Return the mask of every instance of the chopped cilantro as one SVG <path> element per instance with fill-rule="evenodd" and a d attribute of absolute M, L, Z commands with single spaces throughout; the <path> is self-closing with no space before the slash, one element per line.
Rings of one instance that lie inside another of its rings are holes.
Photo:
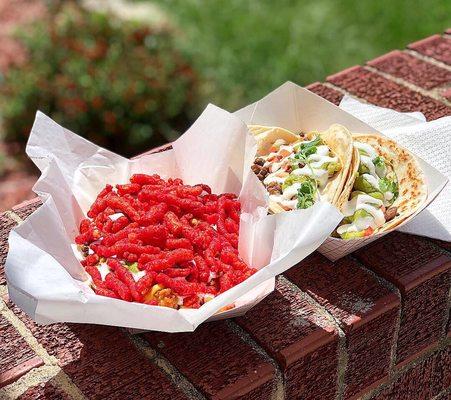
<path fill-rule="evenodd" d="M 317 150 L 317 146 L 321 145 L 322 141 L 320 137 L 318 135 L 314 140 L 306 142 L 301 143 L 297 146 L 296 147 L 296 152 L 297 152 L 295 156 L 296 159 L 306 160 L 309 155 L 315 154 Z"/>
<path fill-rule="evenodd" d="M 312 179 L 308 179 L 302 182 L 297 194 L 298 198 L 297 209 L 305 209 L 310 207 L 314 205 L 316 191 L 317 191 L 315 183 Z"/>

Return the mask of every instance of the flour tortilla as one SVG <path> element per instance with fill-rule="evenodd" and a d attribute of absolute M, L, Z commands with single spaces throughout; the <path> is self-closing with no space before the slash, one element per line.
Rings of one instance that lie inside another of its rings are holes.
<path fill-rule="evenodd" d="M 265 155 L 269 153 L 271 147 L 277 139 L 282 139 L 288 144 L 298 141 L 300 137 L 286 129 L 279 127 L 273 127 L 257 125 L 250 125 L 248 128 L 249 130 L 254 136 L 258 144 L 257 156 Z"/>
<path fill-rule="evenodd" d="M 352 136 L 350 132 L 344 126 L 337 124 L 332 124 L 327 131 L 319 134 L 324 142 L 339 159 L 342 167 L 342 169 L 329 180 L 324 191 L 325 195 L 324 198 L 332 204 L 338 207 L 341 195 L 346 186 L 346 183 L 353 165 L 353 156 L 354 152 Z"/>
<path fill-rule="evenodd" d="M 353 188 L 354 182 L 357 177 L 360 161 L 360 155 L 357 149 L 353 148 L 352 158 L 346 181 L 344 185 L 341 193 L 336 203 L 338 209 L 342 210 L 345 204 L 348 200 L 352 192 Z"/>
<path fill-rule="evenodd" d="M 365 143 L 373 147 L 379 155 L 383 157 L 387 163 L 391 165 L 397 177 L 399 188 L 399 196 L 391 207 L 397 207 L 397 216 L 386 223 L 375 232 L 382 232 L 391 230 L 397 226 L 417 211 L 427 199 L 427 187 L 424 175 L 418 163 L 412 153 L 400 146 L 392 140 L 378 134 L 352 134 L 354 141 Z M 356 176 L 346 184 L 352 189 Z"/>
<path fill-rule="evenodd" d="M 339 207 L 339 202 L 342 198 L 341 195 L 349 179 L 350 170 L 353 166 L 353 155 L 354 151 L 352 143 L 352 135 L 345 127 L 338 124 L 333 124 L 324 133 L 312 132 L 306 135 L 307 140 L 315 136 L 319 135 L 324 142 L 339 159 L 341 164 L 341 170 L 332 177 L 320 194 L 323 199 L 338 207 Z M 283 128 L 252 125 L 248 129 L 255 135 L 259 148 L 257 155 L 264 155 L 269 153 L 272 146 L 276 140 L 282 139 L 289 144 L 301 143 L 305 139 Z M 285 211 L 279 204 L 270 204 L 269 207 L 273 213 Z M 344 197 L 347 200 L 349 194 Z"/>

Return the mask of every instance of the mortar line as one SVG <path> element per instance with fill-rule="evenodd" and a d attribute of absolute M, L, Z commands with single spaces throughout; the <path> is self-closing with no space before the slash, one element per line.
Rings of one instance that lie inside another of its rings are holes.
<path fill-rule="evenodd" d="M 450 66 L 443 62 L 439 60 L 437 60 L 431 57 L 427 56 L 412 49 L 407 48 L 402 51 L 418 59 L 429 63 L 446 70 L 451 71 L 451 66 Z"/>
<path fill-rule="evenodd" d="M 19 318 L 7 307 L 6 303 L 2 299 L 1 304 L 1 315 L 5 317 L 9 322 L 18 332 L 21 336 L 27 343 L 32 350 L 43 360 L 46 365 L 51 365 L 55 366 L 58 365 L 58 361 L 55 356 L 51 356 L 32 334 L 31 332 Z"/>
<path fill-rule="evenodd" d="M 0 388 L 0 399 L 13 399 L 17 398 L 27 391 L 30 388 L 42 384 L 44 384 L 51 381 L 62 369 L 58 366 L 48 365 L 44 365 L 38 368 L 34 368 L 21 377 L 17 380 L 2 388 Z"/>
<path fill-rule="evenodd" d="M 295 288 L 307 302 L 311 305 L 327 320 L 334 326 L 338 333 L 337 363 L 337 371 L 336 394 L 336 400 L 343 400 L 346 386 L 346 373 L 349 357 L 347 349 L 347 338 L 344 330 L 343 330 L 341 322 L 332 315 L 325 307 L 320 304 L 310 295 L 302 290 L 294 283 L 286 277 L 281 277 L 291 288 Z"/>
<path fill-rule="evenodd" d="M 10 219 L 14 221 L 18 224 L 22 223 L 23 221 L 23 219 L 18 215 L 14 212 L 12 210 L 8 210 L 4 212 L 4 215 L 8 216 Z"/>
<path fill-rule="evenodd" d="M 446 398 L 442 396 L 447 395 L 451 395 L 451 387 L 450 387 L 448 388 L 447 388 L 442 391 L 431 399 L 432 400 L 445 400 Z"/>
<path fill-rule="evenodd" d="M 361 268 L 376 279 L 376 281 L 385 287 L 392 292 L 396 294 L 400 302 L 397 318 L 393 334 L 393 341 L 391 347 L 390 354 L 389 377 L 393 375 L 396 369 L 397 349 L 400 328 L 401 326 L 402 311 L 404 308 L 404 299 L 398 287 L 389 281 L 380 276 L 372 270 L 366 266 L 356 257 L 352 253 L 348 256 Z"/>
<path fill-rule="evenodd" d="M 284 375 L 281 369 L 276 360 L 275 360 L 253 339 L 251 335 L 235 322 L 228 318 L 225 322 L 238 337 L 247 344 L 267 361 L 271 363 L 275 370 L 275 388 L 272 393 L 271 400 L 285 400 L 285 382 Z"/>
<path fill-rule="evenodd" d="M 169 360 L 156 350 L 147 342 L 138 335 L 136 334 L 132 334 L 125 329 L 124 332 L 131 342 L 149 361 L 160 369 L 176 387 L 182 390 L 182 391 L 188 398 L 196 400 L 206 400 L 206 397 L 192 384 L 188 378 L 169 362 Z"/>
<path fill-rule="evenodd" d="M 337 387 L 336 400 L 343 400 L 345 392 L 346 386 L 346 372 L 349 360 L 348 347 L 347 337 L 345 332 L 340 321 L 324 307 L 320 304 L 311 296 L 307 293 L 299 289 L 303 295 L 305 300 L 316 308 L 323 312 L 326 317 L 330 319 L 330 320 L 337 329 L 339 341 L 338 340 L 337 359 Z"/>
<path fill-rule="evenodd" d="M 400 78 L 379 70 L 375 68 L 365 64 L 364 69 L 365 69 L 393 82 L 405 87 L 422 95 L 438 101 L 451 108 L 451 102 L 450 102 L 444 98 L 439 94 L 438 90 L 434 91 L 424 89 L 412 83 Z"/>
<path fill-rule="evenodd" d="M 359 97 L 332 83 L 328 81 L 321 82 L 321 84 L 325 86 L 342 94 L 357 100 L 363 103 L 368 104 L 372 104 L 365 99 L 360 97 Z"/>
<path fill-rule="evenodd" d="M 67 394 L 74 400 L 88 400 L 78 387 L 74 383 L 68 375 L 61 369 L 59 373 L 51 380 L 54 384 Z"/>
<path fill-rule="evenodd" d="M 445 349 L 451 343 L 451 339 L 439 341 L 436 346 L 428 350 L 413 360 L 408 364 L 396 369 L 394 374 L 384 383 L 365 394 L 360 400 L 371 400 L 375 396 L 379 395 L 382 391 L 389 387 L 401 376 L 410 370 L 428 359 L 435 354 Z M 432 384 L 432 382 L 429 383 Z"/>
<path fill-rule="evenodd" d="M 7 285 L 6 284 L 2 284 L 1 286 L 0 284 L 0 301 L 1 299 L 1 298 L 8 295 Z M 0 302 L 0 310 L 2 309 L 1 304 Z"/>
<path fill-rule="evenodd" d="M 68 392 L 77 394 L 77 399 L 86 399 L 78 387 L 74 384 L 70 378 L 62 369 L 59 365 L 57 358 L 49 354 L 33 335 L 31 331 L 26 326 L 23 321 L 20 320 L 1 298 L 0 300 L 0 315 L 6 318 L 9 322 L 17 331 L 35 353 L 35 354 L 41 358 L 46 366 L 54 366 L 60 368 L 60 375 L 64 375 L 64 379 L 61 381 L 63 385 L 64 390 Z"/>

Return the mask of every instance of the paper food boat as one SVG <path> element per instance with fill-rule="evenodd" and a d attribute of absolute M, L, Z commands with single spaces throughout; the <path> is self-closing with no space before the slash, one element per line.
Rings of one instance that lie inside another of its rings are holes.
<path fill-rule="evenodd" d="M 381 133 L 360 120 L 319 96 L 291 82 L 287 82 L 258 101 L 235 112 L 235 114 L 247 124 L 278 126 L 294 132 L 307 131 L 326 131 L 330 125 L 337 123 L 343 125 L 352 133 Z M 334 261 L 374 241 L 406 224 L 428 206 L 440 192 L 447 183 L 447 178 L 433 167 L 420 158 L 416 157 L 425 175 L 428 192 L 427 199 L 419 210 L 392 230 L 377 234 L 371 237 L 353 240 L 346 240 L 328 237 L 324 243 L 319 247 L 318 251 L 329 259 Z"/>
<path fill-rule="evenodd" d="M 202 322 L 242 315 L 274 289 L 275 276 L 290 268 L 318 248 L 334 229 L 341 219 L 341 215 L 336 208 L 325 202 L 319 202 L 309 209 L 267 216 L 267 194 L 260 182 L 250 169 L 256 152 L 256 143 L 241 120 L 230 113 L 210 105 L 187 132 L 172 144 L 174 149 L 130 160 L 99 147 L 62 127 L 41 113 L 37 114 L 26 150 L 29 156 L 41 171 L 41 176 L 34 188 L 44 204 L 10 233 L 8 255 L 5 268 L 10 299 L 38 323 L 70 322 L 102 324 L 145 330 L 173 332 L 192 331 Z M 198 309 L 175 309 L 124 301 L 96 295 L 87 284 L 87 275 L 72 250 L 79 223 L 102 188 L 107 184 L 125 183 L 133 173 L 159 174 L 163 179 L 180 177 L 187 184 L 205 183 L 209 185 L 214 193 L 232 192 L 240 195 L 242 209 L 239 248 L 241 257 L 259 271 L 240 284 L 219 295 Z M 218 313 L 224 306 L 235 304 L 234 309 Z"/>

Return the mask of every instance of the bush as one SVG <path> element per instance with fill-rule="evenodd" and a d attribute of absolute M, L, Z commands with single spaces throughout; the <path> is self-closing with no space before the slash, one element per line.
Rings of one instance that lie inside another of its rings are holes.
<path fill-rule="evenodd" d="M 65 7 L 32 26 L 28 32 L 19 35 L 28 55 L 26 64 L 8 70 L 0 83 L 0 111 L 7 141 L 26 143 L 36 110 L 41 110 L 66 127 L 101 145 L 125 155 L 132 155 L 172 139 L 188 125 L 190 112 L 196 100 L 196 74 L 184 58 L 174 50 L 171 31 L 164 29 L 155 30 L 128 22 L 118 21 L 109 16 L 85 11 L 75 6 Z"/>

